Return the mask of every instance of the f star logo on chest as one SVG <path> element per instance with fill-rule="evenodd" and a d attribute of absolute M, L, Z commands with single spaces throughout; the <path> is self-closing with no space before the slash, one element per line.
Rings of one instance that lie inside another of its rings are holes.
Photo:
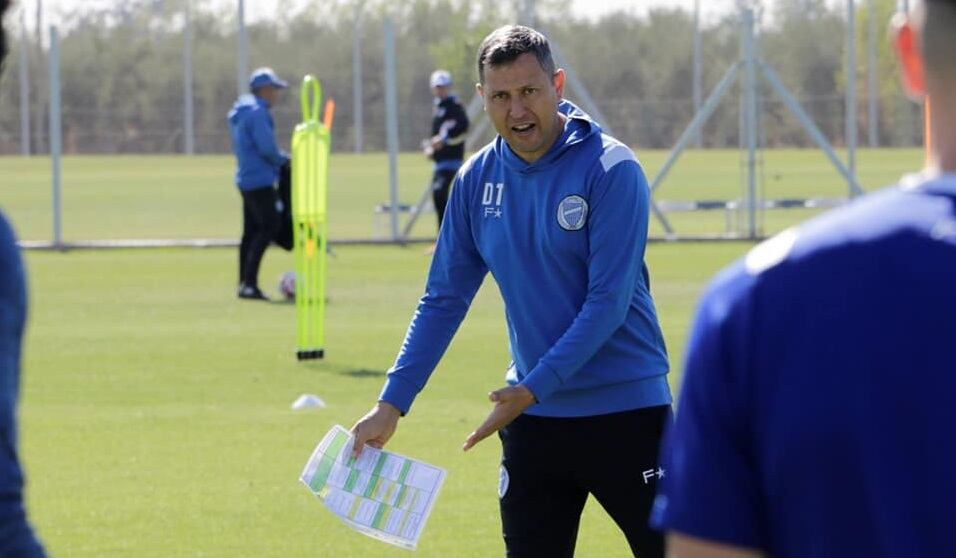
<path fill-rule="evenodd" d="M 491 217 L 499 219 L 503 216 L 502 206 L 504 183 L 496 183 L 486 182 L 484 185 L 482 200 L 483 212 L 483 217 L 487 219 Z"/>

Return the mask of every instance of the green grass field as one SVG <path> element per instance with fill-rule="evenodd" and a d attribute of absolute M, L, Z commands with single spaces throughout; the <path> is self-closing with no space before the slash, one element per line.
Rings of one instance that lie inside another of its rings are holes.
<path fill-rule="evenodd" d="M 329 515 L 296 479 L 316 442 L 333 423 L 349 426 L 374 402 L 421 290 L 429 259 L 416 247 L 338 247 L 330 260 L 327 360 L 305 364 L 294 361 L 294 306 L 237 301 L 234 297 L 236 257 L 234 249 L 27 252 L 32 306 L 24 360 L 21 411 L 21 451 L 28 473 L 28 501 L 31 517 L 53 556 L 89 557 L 250 556 L 405 556 L 409 554 L 354 533 Z M 431 557 L 485 557 L 503 554 L 496 499 L 499 446 L 492 438 L 465 455 L 459 445 L 488 412 L 485 393 L 501 385 L 508 358 L 502 304 L 492 281 L 487 281 L 451 348 L 410 414 L 403 419 L 390 448 L 446 467 L 449 475 L 417 554 Z M 238 227 L 238 197 L 230 188 L 228 158 L 68 158 L 64 165 L 65 238 L 234 237 Z M 673 365 L 672 386 L 679 383 L 684 341 L 698 294 L 712 273 L 749 249 L 746 243 L 651 244 L 647 254 L 653 289 Z M 336 155 L 333 159 L 332 237 L 371 235 L 371 205 L 385 199 L 384 157 Z M 49 239 L 48 174 L 43 159 L 0 158 L 0 200 L 23 238 Z M 733 197 L 738 185 L 736 152 L 691 153 L 664 190 L 666 199 Z M 839 182 L 816 153 L 767 152 L 768 178 L 772 159 L 784 168 L 770 197 L 841 194 Z M 592 501 L 586 512 L 579 539 L 579 557 L 628 556 L 623 537 Z M 918 151 L 861 152 L 861 179 L 868 188 L 888 183 L 920 161 Z M 279 275 L 292 267 L 292 256 L 273 248 L 264 262 L 262 282 L 273 289 Z M 318 393 L 329 405 L 324 410 L 300 413 L 290 411 L 290 403 L 302 392 Z M 411 183 L 423 183 L 429 169 L 409 155 L 402 162 Z M 664 154 L 644 156 L 650 175 Z M 414 199 L 420 189 L 407 186 L 403 195 Z M 689 215 L 686 226 L 707 224 Z M 798 218 L 781 211 L 781 222 Z"/>
<path fill-rule="evenodd" d="M 89 157 L 65 157 L 62 166 L 63 237 L 66 241 L 129 238 L 235 238 L 239 233 L 240 199 L 232 185 L 233 159 L 228 156 L 167 157 L 153 156 Z M 388 220 L 382 215 L 376 223 L 372 208 L 388 199 L 388 168 L 386 155 L 335 154 L 331 162 L 329 185 L 329 223 L 330 239 L 367 238 L 388 234 Z M 47 158 L 0 157 L 0 197 L 4 208 L 18 224 L 21 239 L 48 240 L 52 238 L 50 162 Z M 658 200 L 736 199 L 742 196 L 741 154 L 730 149 L 685 152 L 657 193 Z M 802 197 L 846 197 L 847 187 L 820 152 L 812 150 L 768 150 L 763 157 L 761 190 L 766 199 Z M 859 182 L 868 190 L 895 182 L 903 171 L 920 166 L 921 150 L 882 150 L 858 151 Z M 430 177 L 429 165 L 419 154 L 403 154 L 399 161 L 400 200 L 404 203 L 416 202 Z M 726 229 L 724 212 L 670 214 L 678 234 L 719 234 Z M 762 230 L 770 235 L 813 214 L 810 210 L 767 211 Z M 666 159 L 666 151 L 637 151 L 650 180 Z M 425 214 L 412 233 L 416 236 L 434 235 L 434 216 Z M 661 236 L 664 230 L 652 219 L 650 235 Z"/>

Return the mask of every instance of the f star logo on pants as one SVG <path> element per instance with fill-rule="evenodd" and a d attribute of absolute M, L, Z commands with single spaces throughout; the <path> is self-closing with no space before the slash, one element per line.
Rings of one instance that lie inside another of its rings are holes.
<path fill-rule="evenodd" d="M 643 479 L 645 485 L 650 484 L 650 481 L 655 478 L 660 479 L 664 478 L 667 472 L 662 468 L 658 467 L 657 469 L 649 469 L 642 472 Z"/>

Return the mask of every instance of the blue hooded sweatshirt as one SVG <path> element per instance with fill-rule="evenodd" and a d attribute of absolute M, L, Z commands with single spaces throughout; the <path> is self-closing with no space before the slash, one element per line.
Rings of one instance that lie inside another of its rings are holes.
<path fill-rule="evenodd" d="M 443 355 L 488 270 L 494 276 L 503 298 L 513 361 L 505 377 L 509 385 L 524 384 L 539 401 L 525 412 L 531 415 L 565 417 L 598 415 L 671 403 L 665 346 L 650 293 L 644 256 L 649 216 L 649 187 L 632 150 L 602 132 L 597 124 L 573 105 L 564 101 L 558 109 L 569 117 L 561 136 L 546 154 L 530 165 L 517 156 L 500 136 L 466 162 L 457 175 L 426 286 L 395 363 L 390 370 L 380 398 L 406 413 Z"/>
<path fill-rule="evenodd" d="M 251 94 L 244 94 L 237 99 L 228 115 L 233 150 L 237 159 L 237 168 L 235 183 L 241 191 L 255 190 L 267 187 L 273 187 L 278 177 L 279 169 L 289 161 L 289 156 L 279 148 L 275 140 L 274 127 L 268 104 L 262 99 Z"/>
<path fill-rule="evenodd" d="M 23 474 L 18 458 L 17 445 L 17 405 L 19 388 L 21 349 L 27 314 L 26 281 L 24 267 L 12 228 L 0 212 L 0 556 L 8 557 L 39 558 L 45 555 L 27 520 L 23 495 Z"/>

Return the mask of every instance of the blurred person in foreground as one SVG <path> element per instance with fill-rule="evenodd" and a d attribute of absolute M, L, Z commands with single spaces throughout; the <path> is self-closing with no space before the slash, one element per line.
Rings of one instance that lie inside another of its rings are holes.
<path fill-rule="evenodd" d="M 23 263 L 14 233 L 4 216 L 0 212 L 0 556 L 14 558 L 32 558 L 43 557 L 44 553 L 27 520 L 23 499 L 24 479 L 17 452 L 17 431 L 16 418 L 20 371 L 21 349 L 27 314 L 26 280 Z M 10 4 L 5 0 L 0 0 L 0 75 L 7 51 L 3 17 Z"/>
<path fill-rule="evenodd" d="M 274 126 L 270 108 L 275 105 L 282 90 L 288 87 L 288 83 L 278 78 L 272 69 L 263 67 L 256 70 L 251 74 L 249 83 L 250 93 L 244 94 L 237 99 L 228 115 L 233 150 L 237 160 L 235 183 L 241 193 L 243 204 L 243 229 L 239 253 L 239 286 L 237 294 L 240 299 L 267 299 L 259 287 L 258 274 L 261 261 L 268 246 L 276 237 L 282 223 L 282 208 L 275 187 L 283 168 L 289 164 L 289 156 L 278 147 L 275 138 Z"/>
<path fill-rule="evenodd" d="M 441 359 L 487 273 L 491 272 L 504 300 L 512 360 L 506 376 L 507 386 L 488 395 L 493 407 L 486 420 L 464 440 L 465 451 L 497 431 L 503 448 L 498 492 L 504 539 L 508 557 L 572 557 L 581 514 L 590 493 L 623 531 L 633 553 L 645 558 L 663 556 L 663 537 L 647 525 L 659 471 L 657 457 L 664 425 L 670 418 L 671 396 L 667 381 L 668 363 L 644 261 L 649 215 L 649 187 L 640 165 L 629 148 L 601 131 L 599 125 L 562 97 L 566 74 L 555 66 L 546 37 L 524 26 L 505 26 L 491 33 L 479 46 L 477 87 L 498 137 L 466 162 L 456 176 L 425 289 L 377 405 L 353 427 L 356 451 L 385 444 Z"/>
<path fill-rule="evenodd" d="M 466 135 L 469 125 L 468 116 L 463 106 L 451 90 L 453 84 L 451 75 L 448 71 L 439 69 L 433 72 L 430 77 L 430 86 L 435 99 L 431 125 L 431 136 L 423 145 L 425 155 L 434 161 L 433 173 L 431 185 L 433 201 L 439 231 L 441 226 L 452 182 L 457 172 L 463 163 Z"/>
<path fill-rule="evenodd" d="M 668 472 L 655 505 L 654 522 L 669 531 L 668 556 L 683 558 L 722 557 L 930 557 L 953 556 L 953 528 L 956 517 L 956 450 L 952 432 L 956 419 L 956 189 L 956 0 L 925 0 L 911 14 L 894 19 L 895 45 L 908 91 L 931 100 L 932 153 L 923 172 L 903 178 L 898 186 L 875 193 L 785 232 L 754 248 L 746 257 L 717 276 L 702 299 L 689 342 L 686 372 L 674 429 L 667 436 L 663 458 Z"/>

